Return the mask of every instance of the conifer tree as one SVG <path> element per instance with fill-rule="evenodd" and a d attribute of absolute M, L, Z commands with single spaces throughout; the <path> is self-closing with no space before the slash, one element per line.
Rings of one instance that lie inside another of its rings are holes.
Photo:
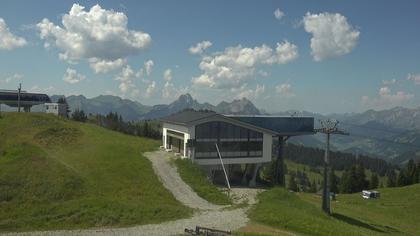
<path fill-rule="evenodd" d="M 397 186 L 400 187 L 408 185 L 409 182 L 408 177 L 406 173 L 406 170 L 402 169 L 401 169 L 398 175 L 397 180 Z"/>
<path fill-rule="evenodd" d="M 407 164 L 406 171 L 407 182 L 406 184 L 408 185 L 413 184 L 417 182 L 417 173 L 416 166 L 413 160 L 414 159 L 410 159 Z"/>
<path fill-rule="evenodd" d="M 369 184 L 369 189 L 374 189 L 378 188 L 378 185 L 379 181 L 378 177 L 376 173 L 373 173 L 371 176 Z"/>
<path fill-rule="evenodd" d="M 296 181 L 296 175 L 293 171 L 292 173 L 291 171 L 288 185 L 288 189 L 293 191 L 296 192 L 298 191 L 298 187 Z"/>
<path fill-rule="evenodd" d="M 87 118 L 87 117 L 83 110 L 76 109 L 73 113 L 72 115 L 72 119 L 76 121 L 82 122 L 86 122 Z"/>
<path fill-rule="evenodd" d="M 395 187 L 396 187 L 396 179 L 395 172 L 393 171 L 391 171 L 387 173 L 387 186 L 388 188 Z"/>
<path fill-rule="evenodd" d="M 318 192 L 317 191 L 317 185 L 315 181 L 316 180 L 313 180 L 309 188 L 309 192 L 314 193 Z"/>
<path fill-rule="evenodd" d="M 329 178 L 329 182 L 330 192 L 338 193 L 338 180 L 336 175 L 335 174 L 334 169 L 331 169 Z"/>

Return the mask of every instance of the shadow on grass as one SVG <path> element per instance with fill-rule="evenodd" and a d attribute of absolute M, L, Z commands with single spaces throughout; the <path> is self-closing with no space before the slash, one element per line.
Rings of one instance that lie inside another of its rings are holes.
<path fill-rule="evenodd" d="M 373 226 L 369 224 L 365 223 L 361 221 L 344 215 L 336 213 L 333 213 L 332 216 L 333 217 L 339 220 L 355 226 L 361 227 L 366 229 L 382 233 L 387 233 L 387 232 L 379 228 Z M 396 230 L 390 227 L 387 227 L 387 229 L 391 228 L 394 232 L 398 230 Z"/>

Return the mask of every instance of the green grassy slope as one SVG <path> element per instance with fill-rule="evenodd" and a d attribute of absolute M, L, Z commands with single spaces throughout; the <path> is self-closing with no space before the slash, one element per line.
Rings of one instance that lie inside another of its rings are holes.
<path fill-rule="evenodd" d="M 212 203 L 222 205 L 227 205 L 232 203 L 230 199 L 227 195 L 223 193 L 214 185 L 209 181 L 206 175 L 202 169 L 197 165 L 186 159 L 175 159 L 174 162 L 182 179 L 186 183 L 201 197 Z"/>
<path fill-rule="evenodd" d="M 418 235 L 420 231 L 420 204 L 418 201 L 420 198 L 420 185 L 415 185 L 399 188 L 381 189 L 382 199 L 368 200 L 362 199 L 360 193 L 339 195 L 336 202 L 332 202 L 332 206 L 333 216 L 328 216 L 320 211 L 321 201 L 321 197 L 315 194 L 293 193 L 288 192 L 280 188 L 276 188 L 260 194 L 260 203 L 253 208 L 250 212 L 250 217 L 254 222 L 289 231 L 304 235 Z"/>
<path fill-rule="evenodd" d="M 88 124 L 78 123 L 46 114 L 3 113 L 0 119 L 0 231 L 18 231 L 48 229 L 60 229 L 115 226 L 124 226 L 138 224 L 154 223 L 189 216 L 193 211 L 181 205 L 161 184 L 154 174 L 150 162 L 142 156 L 143 152 L 153 150 L 159 145 L 157 141 L 125 135 Z"/>

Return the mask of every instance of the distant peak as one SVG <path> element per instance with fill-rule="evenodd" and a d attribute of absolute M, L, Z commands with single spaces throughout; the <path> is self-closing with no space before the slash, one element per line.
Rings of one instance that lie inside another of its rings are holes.
<path fill-rule="evenodd" d="M 189 100 L 193 100 L 192 96 L 188 93 L 180 95 L 178 99 Z"/>
<path fill-rule="evenodd" d="M 181 103 L 185 103 L 189 104 L 194 102 L 194 100 L 192 96 L 188 93 L 180 95 L 178 99 L 174 102 L 178 103 L 181 102 Z"/>

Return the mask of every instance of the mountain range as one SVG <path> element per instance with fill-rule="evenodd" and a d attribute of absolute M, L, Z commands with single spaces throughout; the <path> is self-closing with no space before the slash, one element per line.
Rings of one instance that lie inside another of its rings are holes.
<path fill-rule="evenodd" d="M 271 115 L 288 116 L 310 116 L 315 118 L 315 127 L 320 127 L 319 120 L 334 119 L 340 121 L 339 126 L 340 128 L 349 132 L 349 136 L 333 135 L 331 143 L 332 149 L 359 154 L 369 155 L 391 160 L 397 163 L 404 162 L 410 158 L 416 158 L 420 159 L 420 107 L 414 108 L 395 107 L 391 109 L 378 111 L 370 110 L 360 113 L 333 114 L 325 115 L 304 111 L 297 111 L 293 110 L 278 112 Z M 184 94 L 172 103 L 149 106 L 133 101 L 115 96 L 107 95 L 103 95 L 92 98 L 87 98 L 81 95 L 77 96 L 70 96 L 66 98 L 71 110 L 79 109 L 83 110 L 87 113 L 93 113 L 106 114 L 112 111 L 121 114 L 124 120 L 133 120 L 156 119 L 185 109 L 208 110 L 212 110 L 224 114 L 238 114 L 255 115 L 266 114 L 266 112 L 258 109 L 252 102 L 245 98 L 240 99 L 229 102 L 224 101 L 216 105 L 205 103 L 201 103 L 196 100 L 189 94 Z M 325 137 L 322 133 L 309 136 L 292 137 L 289 141 L 296 143 L 314 147 L 323 148 L 325 144 Z M 52 101 L 57 100 L 60 96 L 52 96 Z"/>
<path fill-rule="evenodd" d="M 260 111 L 256 108 L 252 102 L 245 98 L 240 99 L 229 102 L 224 101 L 215 106 L 208 103 L 200 103 L 189 94 L 183 94 L 176 100 L 169 104 L 162 104 L 151 106 L 144 105 L 138 102 L 133 101 L 110 95 L 102 95 L 92 98 L 87 98 L 82 95 L 74 96 L 74 95 L 66 97 L 68 103 L 72 112 L 77 109 L 82 110 L 86 113 L 99 114 L 106 114 L 110 112 L 116 112 L 122 116 L 124 120 L 130 121 L 134 120 L 157 119 L 177 112 L 185 109 L 206 110 L 212 110 L 224 114 L 238 114 L 249 115 L 260 114 Z M 57 101 L 60 96 L 56 95 L 50 97 L 53 101 Z"/>

